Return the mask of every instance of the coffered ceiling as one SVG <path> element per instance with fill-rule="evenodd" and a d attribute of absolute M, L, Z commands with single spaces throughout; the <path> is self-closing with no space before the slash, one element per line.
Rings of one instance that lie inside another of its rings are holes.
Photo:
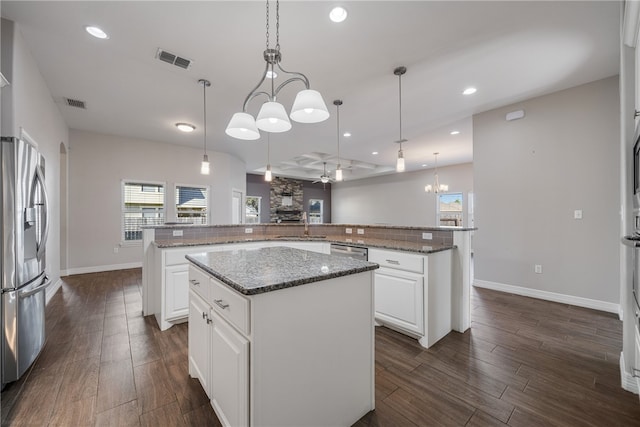
<path fill-rule="evenodd" d="M 321 92 L 332 116 L 320 124 L 297 124 L 289 132 L 271 135 L 271 164 L 288 176 L 312 179 L 321 171 L 324 160 L 332 170 L 337 149 L 334 99 L 344 100 L 340 113 L 341 130 L 353 136 L 341 139 L 342 164 L 352 171 L 349 179 L 393 172 L 398 144 L 398 81 L 392 70 L 402 64 L 409 70 L 403 77 L 403 137 L 409 140 L 403 145 L 408 171 L 433 166 L 433 152 L 439 151 L 438 165 L 472 162 L 472 114 L 617 74 L 619 63 L 619 41 L 620 1 L 595 1 L 469 1 L 282 1 L 280 5 L 280 40 L 284 69 L 305 72 L 313 88 Z M 203 138 L 202 88 L 197 82 L 201 77 L 213 82 L 207 94 L 208 149 L 230 153 L 244 160 L 249 173 L 264 170 L 267 155 L 266 138 L 255 141 L 238 141 L 223 132 L 233 113 L 240 110 L 245 97 L 258 81 L 265 66 L 261 55 L 265 47 L 265 2 L 256 1 L 68 1 L 1 1 L 2 17 L 16 21 L 67 124 L 72 128 L 202 148 Z M 186 70 L 155 59 L 159 48 L 194 61 Z M 348 10 L 348 18 L 340 24 L 329 21 L 328 14 L 338 3 Z M 294 83 L 284 88 L 279 99 L 289 110 L 299 86 Z M 83 30 L 86 25 L 98 25 L 110 35 L 106 41 L 93 38 Z M 197 129 L 188 135 L 175 130 L 175 122 L 193 123 Z M 65 105 L 65 97 L 86 102 L 86 110 Z M 468 85 L 479 89 L 473 96 L 461 95 Z M 262 101 L 252 101 L 249 112 L 256 115 Z"/>

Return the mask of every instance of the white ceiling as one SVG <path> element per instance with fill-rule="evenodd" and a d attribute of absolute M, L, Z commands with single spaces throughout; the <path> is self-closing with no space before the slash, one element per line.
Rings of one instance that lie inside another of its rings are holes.
<path fill-rule="evenodd" d="M 322 124 L 293 124 L 292 131 L 271 135 L 271 164 L 289 164 L 306 156 L 329 156 L 337 154 L 334 98 L 345 101 L 340 110 L 341 128 L 354 136 L 341 139 L 341 157 L 381 168 L 362 168 L 360 175 L 388 173 L 395 163 L 398 134 L 398 79 L 392 71 L 401 64 L 409 69 L 403 77 L 403 137 L 409 140 L 403 147 L 409 171 L 433 166 L 433 152 L 439 151 L 438 165 L 472 162 L 472 114 L 617 74 L 619 65 L 619 27 L 621 2 L 609 1 L 514 1 L 446 1 L 283 1 L 280 6 L 280 40 L 284 69 L 306 73 L 312 88 L 321 91 L 332 116 Z M 16 21 L 69 128 L 197 147 L 203 145 L 202 88 L 196 81 L 201 78 L 209 79 L 207 115 L 208 149 L 234 154 L 246 162 L 247 172 L 263 170 L 266 162 L 266 136 L 257 141 L 238 141 L 223 132 L 233 113 L 240 110 L 245 97 L 259 80 L 265 64 L 261 56 L 265 46 L 265 3 L 256 1 L 124 1 L 120 2 L 78 1 L 1 1 L 1 16 Z M 194 61 L 187 71 L 154 59 L 159 47 Z M 350 13 L 346 21 L 337 25 L 327 18 L 332 7 L 341 4 Z M 294 83 L 282 90 L 279 100 L 289 109 L 300 84 Z M 100 25 L 111 37 L 107 40 L 94 39 L 83 30 L 86 25 Z M 318 176 L 315 162 L 310 170 L 290 168 L 286 175 L 306 178 Z M 175 122 L 191 122 L 198 128 L 191 135 L 176 131 Z M 61 104 L 64 97 L 86 101 L 87 111 Z M 474 96 L 462 96 L 462 90 L 469 85 L 479 88 Z M 250 113 L 256 114 L 262 101 L 257 99 L 250 104 Z M 462 133 L 452 137 L 449 132 L 455 129 Z M 275 1 L 270 6 L 274 18 Z M 272 46 L 275 32 L 272 20 Z"/>

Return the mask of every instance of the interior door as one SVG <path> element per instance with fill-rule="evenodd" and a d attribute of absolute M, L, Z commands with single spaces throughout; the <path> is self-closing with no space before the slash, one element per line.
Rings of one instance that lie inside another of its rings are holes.
<path fill-rule="evenodd" d="M 232 193 L 232 224 L 239 224 L 243 223 L 243 193 L 239 191 L 233 190 Z"/>

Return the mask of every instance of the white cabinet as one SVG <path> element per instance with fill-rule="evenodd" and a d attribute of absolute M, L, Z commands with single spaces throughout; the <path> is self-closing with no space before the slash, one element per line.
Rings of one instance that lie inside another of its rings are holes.
<path fill-rule="evenodd" d="M 424 255 L 391 250 L 369 249 L 369 261 L 377 263 L 382 267 L 375 271 L 375 317 L 377 322 L 398 331 L 419 339 L 421 346 L 428 348 L 452 330 L 452 320 L 451 297 L 452 293 L 451 270 L 451 251 L 445 251 Z"/>
<path fill-rule="evenodd" d="M 193 378 L 199 379 L 202 386 L 208 396 L 211 396 L 210 377 L 210 363 L 209 358 L 211 335 L 211 307 L 193 290 L 189 290 L 189 314 L 188 345 L 189 375 Z"/>
<path fill-rule="evenodd" d="M 224 426 L 247 426 L 249 414 L 249 341 L 234 329 L 220 316 L 214 311 L 212 315 L 211 351 L 211 403 Z"/>
<path fill-rule="evenodd" d="M 189 273 L 188 264 L 182 264 L 166 267 L 165 270 L 165 281 L 164 316 L 165 320 L 172 320 L 187 317 L 189 309 L 189 297 L 188 299 L 189 285 L 188 279 Z"/>
<path fill-rule="evenodd" d="M 377 319 L 396 325 L 406 330 L 420 334 L 424 334 L 424 323 L 423 319 L 424 311 L 423 301 L 424 277 L 418 274 L 383 268 L 375 271 L 375 314 Z"/>

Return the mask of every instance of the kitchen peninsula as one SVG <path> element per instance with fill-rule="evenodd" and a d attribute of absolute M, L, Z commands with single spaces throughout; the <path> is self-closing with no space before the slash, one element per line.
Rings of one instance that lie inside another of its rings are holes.
<path fill-rule="evenodd" d="M 189 274 L 189 374 L 200 381 L 223 425 L 237 426 L 296 425 L 351 425 L 374 408 L 374 304 L 373 272 L 379 265 L 364 261 L 284 247 L 267 247 L 258 249 L 237 249 L 219 252 L 205 252 L 186 256 L 191 263 Z"/>
<path fill-rule="evenodd" d="M 243 224 L 210 226 L 170 225 L 145 228 L 143 235 L 143 313 L 155 316 L 162 331 L 176 323 L 186 321 L 188 314 L 188 263 L 184 256 L 196 253 L 283 246 L 329 254 L 331 244 L 349 245 L 369 249 L 369 261 L 379 263 L 381 268 L 376 271 L 376 321 L 420 340 L 421 345 L 428 347 L 452 330 L 464 333 L 470 326 L 471 236 L 473 229 L 454 227 L 416 227 L 345 224 L 312 224 L 305 235 L 303 224 Z"/>

